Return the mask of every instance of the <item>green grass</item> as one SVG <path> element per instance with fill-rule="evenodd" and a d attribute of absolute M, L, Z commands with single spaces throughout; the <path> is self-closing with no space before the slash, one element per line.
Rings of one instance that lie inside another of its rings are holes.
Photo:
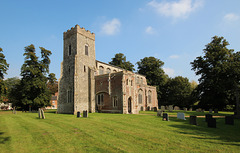
<path fill-rule="evenodd" d="M 56 114 L 52 111 L 45 113 L 46 117 L 45 120 L 37 118 L 38 114 L 36 113 L 27 113 L 17 112 L 17 114 L 13 114 L 9 111 L 5 112 L 0 110 L 0 152 L 74 152 L 229 152 L 239 152 L 240 148 L 240 120 L 235 120 L 235 125 L 225 125 L 224 119 L 220 118 L 217 119 L 217 128 L 208 128 L 203 118 L 197 118 L 199 126 L 190 125 L 188 120 L 179 120 L 175 117 L 171 117 L 169 122 L 164 121 L 156 116 L 156 113 L 152 112 L 145 112 L 151 115 L 106 114 L 100 113 L 95 113 L 89 114 L 89 118 L 78 118 L 74 115 Z M 219 114 L 227 114 L 225 112 Z"/>

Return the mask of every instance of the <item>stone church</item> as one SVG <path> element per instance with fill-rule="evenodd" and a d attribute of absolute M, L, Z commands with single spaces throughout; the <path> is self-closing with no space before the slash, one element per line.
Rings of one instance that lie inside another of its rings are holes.
<path fill-rule="evenodd" d="M 104 112 L 113 113 L 134 114 L 138 114 L 141 109 L 143 111 L 152 109 L 158 106 L 156 87 L 148 86 L 145 76 L 138 74 L 132 72 L 100 61 L 97 61 L 95 57 L 95 34 L 77 25 L 66 32 L 64 34 L 63 62 L 61 64 L 61 75 L 59 81 L 58 113 L 63 113 L 76 114 L 76 112 L 86 110 L 89 112 Z"/>

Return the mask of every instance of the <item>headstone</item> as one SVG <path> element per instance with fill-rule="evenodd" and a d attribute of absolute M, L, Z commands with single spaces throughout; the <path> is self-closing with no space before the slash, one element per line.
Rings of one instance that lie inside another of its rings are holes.
<path fill-rule="evenodd" d="M 184 108 L 184 111 L 187 112 L 187 108 Z"/>
<path fill-rule="evenodd" d="M 203 109 L 200 108 L 196 109 L 196 112 L 202 112 L 202 110 Z"/>
<path fill-rule="evenodd" d="M 173 110 L 173 105 L 169 105 L 168 109 L 171 113 Z"/>
<path fill-rule="evenodd" d="M 214 113 L 218 113 L 218 109 L 214 109 Z"/>
<path fill-rule="evenodd" d="M 192 108 L 189 108 L 189 111 L 192 111 Z"/>
<path fill-rule="evenodd" d="M 13 114 L 16 114 L 16 111 L 14 106 L 13 109 Z"/>
<path fill-rule="evenodd" d="M 212 109 L 209 109 L 209 113 L 212 113 Z"/>
<path fill-rule="evenodd" d="M 154 112 L 157 112 L 157 107 L 153 107 Z"/>
<path fill-rule="evenodd" d="M 88 113 L 86 109 L 84 112 L 83 110 L 83 117 L 88 117 Z"/>
<path fill-rule="evenodd" d="M 41 109 L 39 107 L 38 114 L 40 120 L 41 118 L 42 115 L 41 114 Z"/>
<path fill-rule="evenodd" d="M 80 112 L 79 110 L 77 113 L 77 118 L 81 117 Z"/>
<path fill-rule="evenodd" d="M 190 116 L 190 124 L 193 125 L 197 125 L 197 116 Z"/>
<path fill-rule="evenodd" d="M 43 119 L 45 119 L 44 111 L 41 109 L 42 120 Z"/>
<path fill-rule="evenodd" d="M 179 110 L 181 109 L 177 106 L 174 106 L 174 110 Z"/>
<path fill-rule="evenodd" d="M 214 118 L 209 118 L 207 124 L 208 122 L 208 127 L 215 128 L 216 128 L 216 119 Z"/>
<path fill-rule="evenodd" d="M 225 124 L 232 125 L 234 125 L 234 116 L 225 116 Z"/>
<path fill-rule="evenodd" d="M 212 116 L 211 114 L 206 114 L 205 117 L 205 121 L 208 122 L 209 120 L 210 118 L 211 120 Z"/>
<path fill-rule="evenodd" d="M 168 113 L 163 113 L 163 120 L 169 121 L 169 118 Z"/>
<path fill-rule="evenodd" d="M 158 110 L 157 113 L 158 118 L 159 117 L 163 116 L 163 111 L 162 110 Z"/>
<path fill-rule="evenodd" d="M 186 120 L 185 118 L 185 114 L 183 113 L 178 112 L 177 115 L 178 120 L 179 119 Z"/>
<path fill-rule="evenodd" d="M 165 106 L 161 106 L 161 110 L 164 111 L 165 111 Z"/>
<path fill-rule="evenodd" d="M 202 112 L 206 111 L 204 110 L 206 109 L 202 109 Z"/>

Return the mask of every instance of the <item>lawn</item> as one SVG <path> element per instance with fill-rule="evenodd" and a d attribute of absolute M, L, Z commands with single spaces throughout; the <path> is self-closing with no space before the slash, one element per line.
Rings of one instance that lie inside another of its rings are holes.
<path fill-rule="evenodd" d="M 47 119 L 38 119 L 38 113 L 27 113 L 17 112 L 17 114 L 13 114 L 9 111 L 0 111 L 0 152 L 75 152 L 229 152 L 239 152 L 240 148 L 240 120 L 235 120 L 235 125 L 225 125 L 224 118 L 217 118 L 217 128 L 208 128 L 204 118 L 198 118 L 197 120 L 199 125 L 197 126 L 189 124 L 189 120 L 180 120 L 175 117 L 170 117 L 170 121 L 162 121 L 162 119 L 156 116 L 156 112 L 150 112 L 143 112 L 139 115 L 127 114 L 113 114 L 95 113 L 89 114 L 89 118 L 77 118 L 73 115 L 60 114 L 56 114 L 52 111 L 45 114 Z M 219 112 L 224 115 L 229 114 L 229 113 Z M 190 115 L 195 112 L 189 112 Z"/>

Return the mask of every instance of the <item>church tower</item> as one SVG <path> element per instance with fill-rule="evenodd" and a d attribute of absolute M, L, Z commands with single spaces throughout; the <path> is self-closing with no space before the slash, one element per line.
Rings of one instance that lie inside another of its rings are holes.
<path fill-rule="evenodd" d="M 96 70 L 95 47 L 95 34 L 89 31 L 82 28 L 78 25 L 77 25 L 64 33 L 63 61 L 61 65 L 61 75 L 59 81 L 59 86 L 58 109 L 58 113 L 69 113 L 74 114 L 78 111 L 83 112 L 81 111 L 86 110 L 89 112 L 95 112 L 95 84 L 94 73 Z"/>

